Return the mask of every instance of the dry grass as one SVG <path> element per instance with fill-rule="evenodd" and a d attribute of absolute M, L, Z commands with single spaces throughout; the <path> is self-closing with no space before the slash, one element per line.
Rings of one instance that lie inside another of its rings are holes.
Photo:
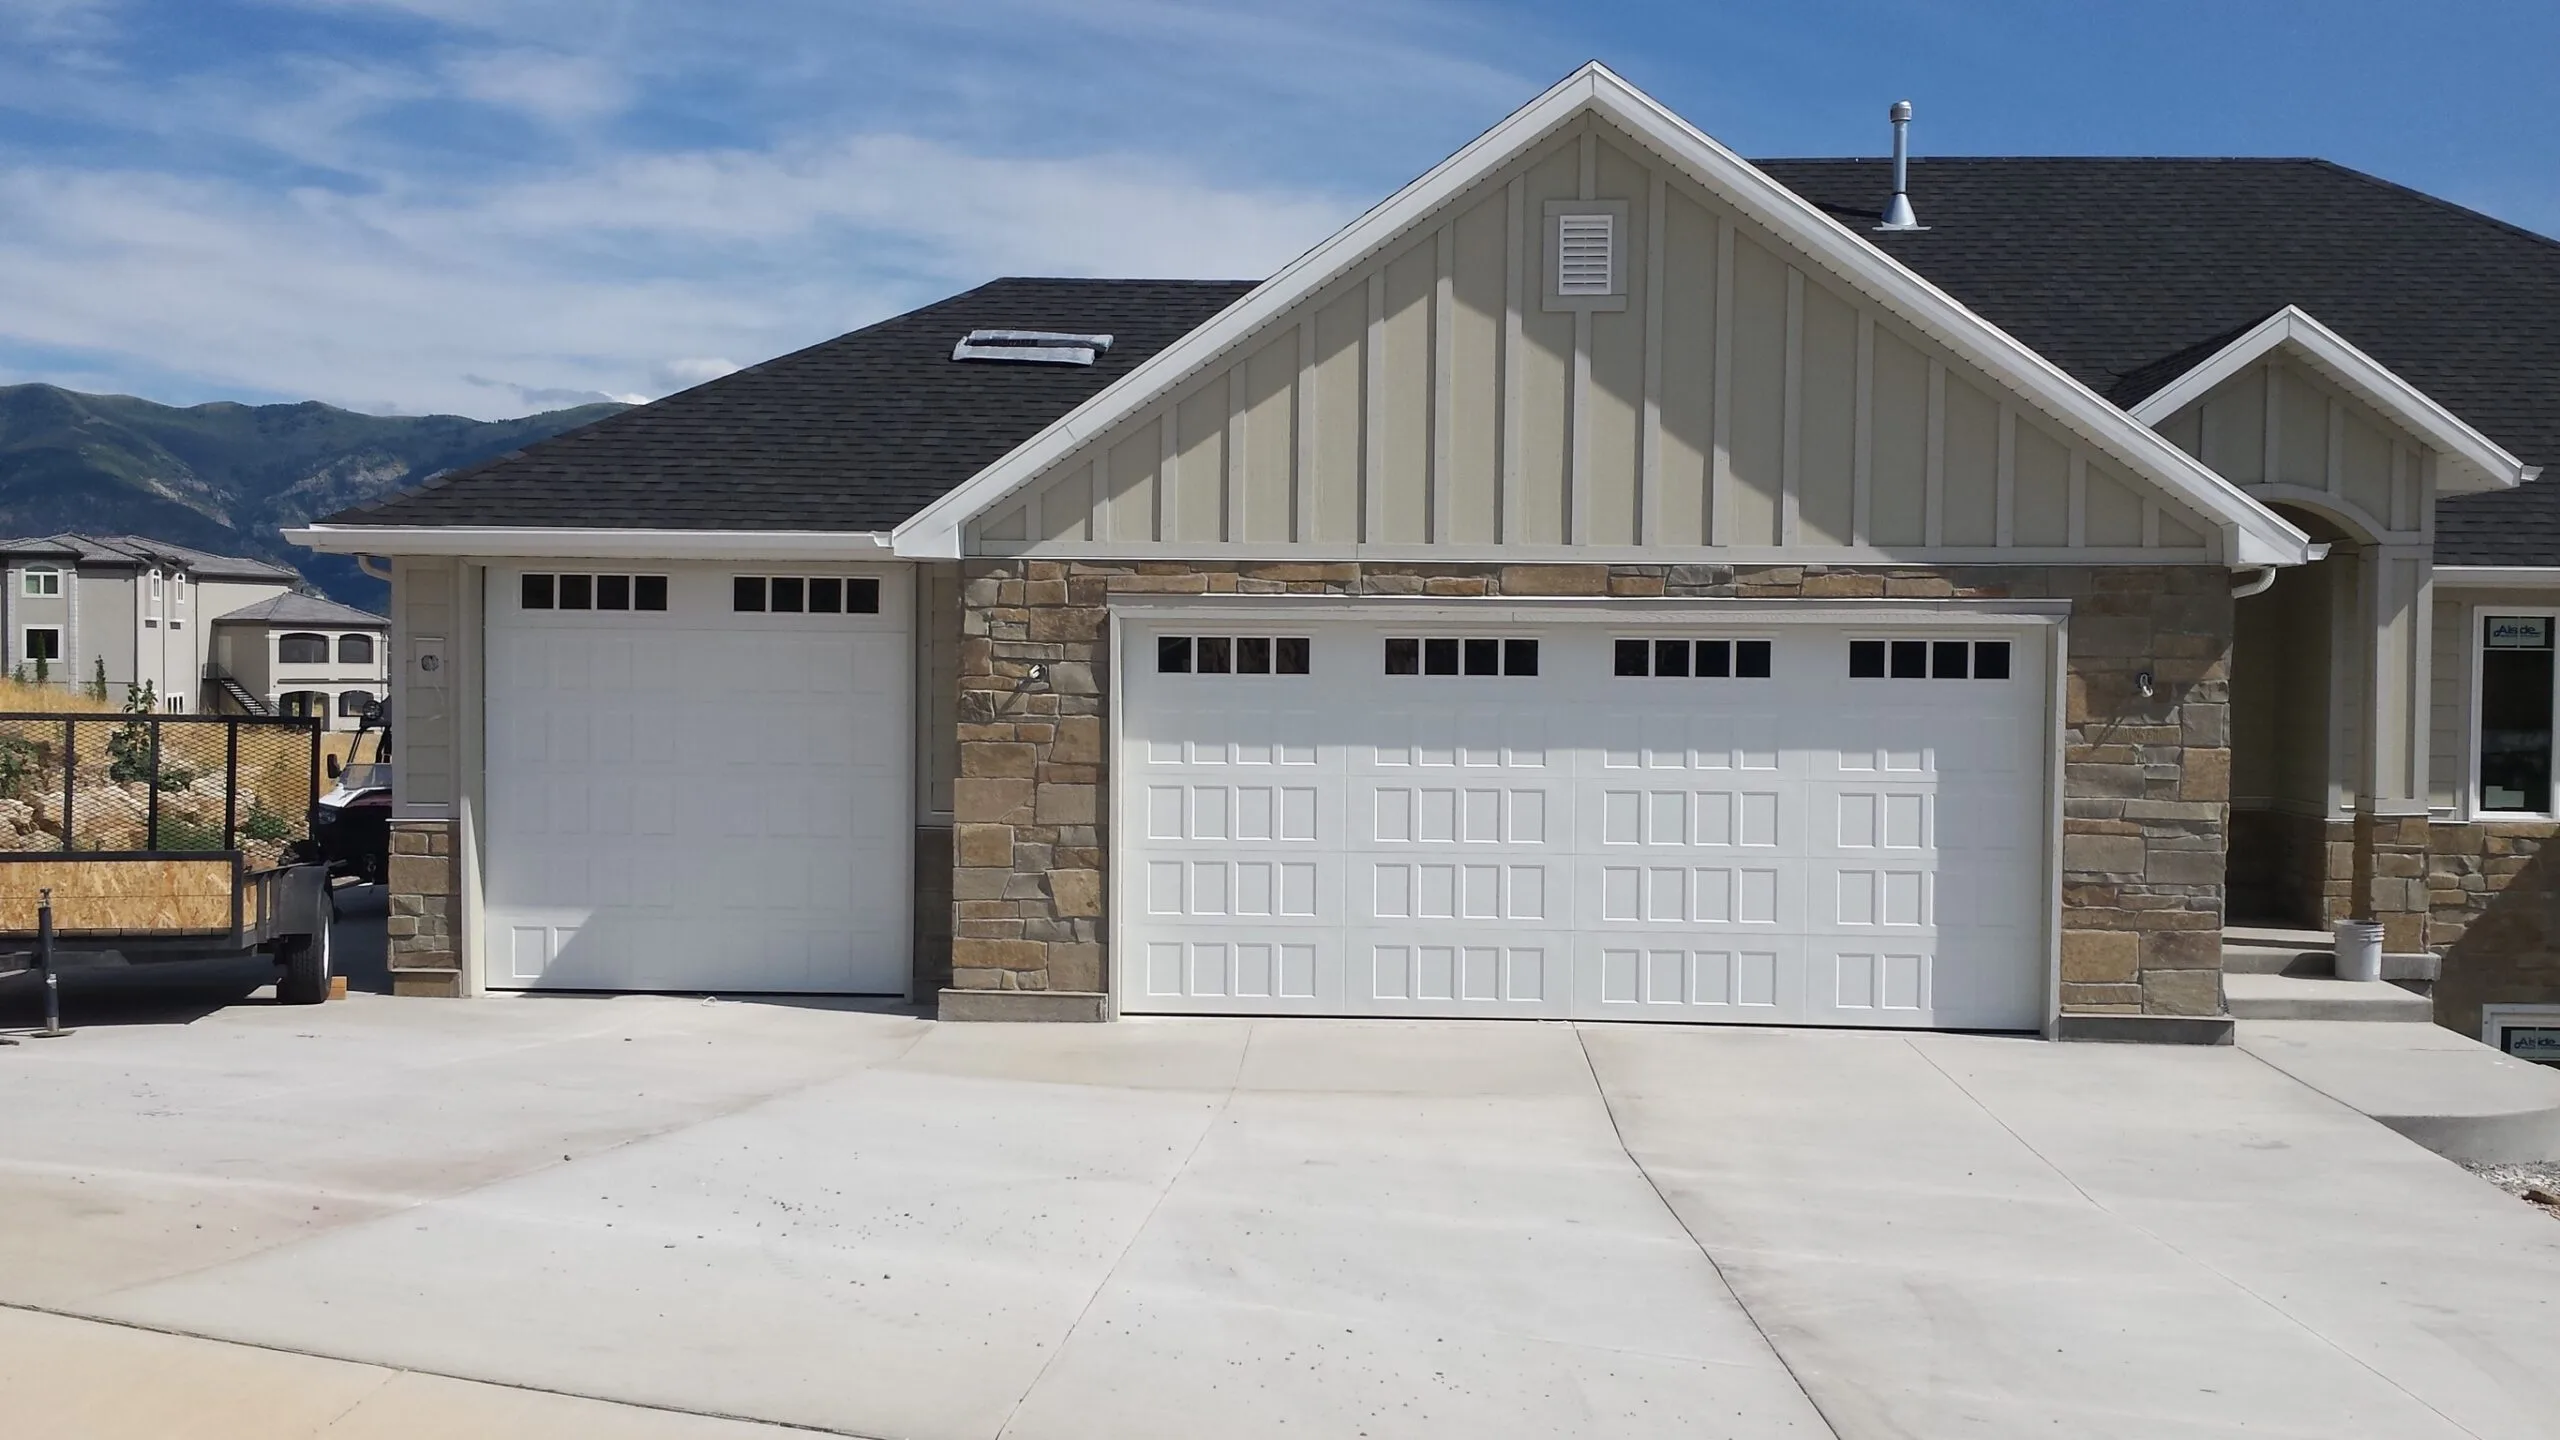
<path fill-rule="evenodd" d="M 84 689 L 57 684 L 38 685 L 0 678 L 0 711 L 59 713 L 114 713 L 122 710 L 119 703 L 94 700 Z"/>

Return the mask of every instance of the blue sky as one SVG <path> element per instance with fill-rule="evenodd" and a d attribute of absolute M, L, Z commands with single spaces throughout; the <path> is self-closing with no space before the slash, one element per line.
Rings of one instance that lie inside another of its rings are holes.
<path fill-rule="evenodd" d="M 2548 60 L 2560 51 L 2560 6 L 2357 0 L 1677 3 L 1322 0 L 0 0 L 0 383 L 34 379 L 177 402 L 316 398 L 371 411 L 512 415 L 600 396 L 655 396 L 1005 273 L 1261 276 L 1594 56 L 1747 155 L 1879 153 L 1891 99 L 1914 99 L 1919 153 L 2320 154 L 2560 235 L 2560 128 L 2549 120 Z"/>

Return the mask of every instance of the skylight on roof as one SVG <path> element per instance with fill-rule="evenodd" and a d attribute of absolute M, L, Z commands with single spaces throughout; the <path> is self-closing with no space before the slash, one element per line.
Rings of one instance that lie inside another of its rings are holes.
<path fill-rule="evenodd" d="M 990 361 L 1033 364 L 1089 366 L 1094 364 L 1098 354 L 1110 350 L 1115 338 L 1108 334 L 1080 334 L 1041 331 L 988 329 L 971 331 L 954 347 L 953 361 Z"/>

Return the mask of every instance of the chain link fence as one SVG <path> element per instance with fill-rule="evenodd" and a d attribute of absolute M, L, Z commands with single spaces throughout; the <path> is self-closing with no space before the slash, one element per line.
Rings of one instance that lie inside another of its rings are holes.
<path fill-rule="evenodd" d="M 178 853 L 241 850 L 250 871 L 279 867 L 287 847 L 308 837 L 322 772 L 319 722 L 221 716 L 0 713 L 0 851 L 55 853 Z"/>

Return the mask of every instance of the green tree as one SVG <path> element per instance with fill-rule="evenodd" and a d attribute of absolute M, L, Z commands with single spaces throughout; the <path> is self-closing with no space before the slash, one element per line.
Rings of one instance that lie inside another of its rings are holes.
<path fill-rule="evenodd" d="M 108 775 L 112 782 L 123 784 L 147 782 L 153 780 L 152 747 L 148 718 L 158 708 L 152 681 L 137 685 L 129 682 L 123 710 L 129 718 L 111 733 L 106 746 L 109 759 Z"/>
<path fill-rule="evenodd" d="M 102 654 L 94 657 L 93 675 L 89 685 L 89 699 L 102 704 L 108 699 L 108 684 Z"/>

